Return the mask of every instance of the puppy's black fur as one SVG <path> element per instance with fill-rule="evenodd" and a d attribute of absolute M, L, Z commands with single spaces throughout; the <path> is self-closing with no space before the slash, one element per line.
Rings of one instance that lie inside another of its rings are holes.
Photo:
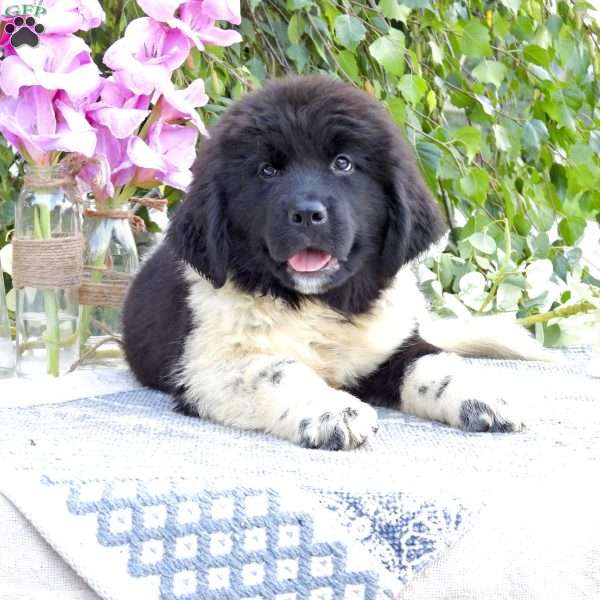
<path fill-rule="evenodd" d="M 289 257 L 306 248 L 318 248 L 339 259 L 339 269 L 331 274 L 318 293 L 318 300 L 349 317 L 367 311 L 398 270 L 440 238 L 446 227 L 415 165 L 414 159 L 383 106 L 364 92 L 328 77 L 315 76 L 277 80 L 259 91 L 248 95 L 228 109 L 202 146 L 193 169 L 194 179 L 185 201 L 178 210 L 169 229 L 167 239 L 146 262 L 130 289 L 124 313 L 125 350 L 130 366 L 143 384 L 176 393 L 173 375 L 187 334 L 193 326 L 187 303 L 187 288 L 180 262 L 191 265 L 218 289 L 229 279 L 242 291 L 278 297 L 299 308 L 307 295 L 298 289 L 286 263 Z M 322 227 L 298 228 L 289 218 L 290 210 L 300 202 L 316 202 L 325 207 L 328 217 Z M 332 171 L 332 162 L 338 154 L 350 157 L 354 165 L 351 178 Z M 266 178 L 260 169 L 270 164 L 278 175 Z"/>

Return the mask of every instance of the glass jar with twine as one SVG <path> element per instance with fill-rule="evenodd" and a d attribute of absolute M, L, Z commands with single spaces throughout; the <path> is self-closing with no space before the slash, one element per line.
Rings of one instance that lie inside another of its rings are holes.
<path fill-rule="evenodd" d="M 17 374 L 24 376 L 38 376 L 44 374 L 56 376 L 66 373 L 79 359 L 79 295 L 83 266 L 83 237 L 81 233 L 81 204 L 72 174 L 62 165 L 46 167 L 27 165 L 23 185 L 17 203 L 13 242 L 13 285 L 16 290 Z"/>
<path fill-rule="evenodd" d="M 84 215 L 84 228 L 85 242 L 83 279 L 80 293 L 81 315 L 80 346 L 81 363 L 106 364 L 122 359 L 122 308 L 130 282 L 139 265 L 138 253 L 133 233 L 145 232 L 145 222 L 130 209 L 133 204 L 143 206 L 149 209 L 165 210 L 168 202 L 164 199 L 145 197 L 131 197 L 126 201 L 89 199 L 85 202 Z"/>
<path fill-rule="evenodd" d="M 3 272 L 1 262 L 0 265 L 0 379 L 12 376 L 14 372 L 15 360 L 15 353 L 12 341 L 6 296 L 4 284 Z"/>

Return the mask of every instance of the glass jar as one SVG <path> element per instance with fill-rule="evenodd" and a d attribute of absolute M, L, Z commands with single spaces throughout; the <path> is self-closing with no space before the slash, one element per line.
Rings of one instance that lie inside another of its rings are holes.
<path fill-rule="evenodd" d="M 122 333 L 122 308 L 129 283 L 139 264 L 137 248 L 130 224 L 131 213 L 127 204 L 115 206 L 107 202 L 103 203 L 87 200 L 84 212 L 84 233 L 85 241 L 84 264 L 84 278 L 80 293 L 81 313 L 81 351 L 82 362 L 95 364 L 121 360 L 123 356 L 121 345 Z"/>
<path fill-rule="evenodd" d="M 17 203 L 13 241 L 13 285 L 16 289 L 17 359 L 17 373 L 22 376 L 37 376 L 45 374 L 58 376 L 69 371 L 79 359 L 79 302 L 78 291 L 81 283 L 83 242 L 81 234 L 81 219 L 80 208 L 73 181 L 62 166 L 41 167 L 28 165 L 25 172 L 24 183 Z"/>
<path fill-rule="evenodd" d="M 0 262 L 0 379 L 12 376 L 14 372 L 15 360 L 15 353 L 11 337 L 10 324 L 8 316 L 8 312 L 2 267 Z"/>

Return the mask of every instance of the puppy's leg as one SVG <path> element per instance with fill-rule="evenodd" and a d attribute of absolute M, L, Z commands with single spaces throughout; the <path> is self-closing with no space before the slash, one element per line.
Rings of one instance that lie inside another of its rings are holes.
<path fill-rule="evenodd" d="M 398 408 L 407 414 L 439 421 L 464 430 L 473 432 L 490 431 L 504 432 L 520 430 L 523 425 L 520 417 L 504 398 L 492 373 L 468 363 L 460 356 L 442 351 L 417 336 L 413 336 L 374 372 L 349 391 L 362 398 L 372 398 L 374 402 Z"/>
<path fill-rule="evenodd" d="M 228 362 L 216 368 L 201 368 L 183 373 L 184 384 L 181 389 L 178 399 L 187 411 L 191 410 L 220 423 L 246 429 L 265 431 L 307 447 L 335 450 L 355 448 L 363 443 L 377 428 L 377 415 L 372 407 L 346 392 L 331 388 L 311 369 L 296 361 L 261 355 Z"/>
<path fill-rule="evenodd" d="M 469 364 L 460 356 L 449 353 L 439 353 L 420 357 L 408 368 L 400 387 L 400 410 L 413 415 L 443 422 L 470 432 L 509 432 L 521 430 L 523 426 L 521 419 L 515 410 L 504 398 L 498 387 L 499 382 L 494 382 L 493 373 Z"/>

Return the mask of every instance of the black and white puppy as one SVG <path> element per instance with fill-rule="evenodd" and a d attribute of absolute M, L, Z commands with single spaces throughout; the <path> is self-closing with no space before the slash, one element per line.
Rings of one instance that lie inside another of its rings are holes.
<path fill-rule="evenodd" d="M 145 263 L 128 293 L 124 318 L 124 337 L 127 360 L 141 383 L 173 394 L 181 410 L 231 426 L 266 431 L 310 448 L 347 449 L 359 446 L 377 429 L 377 415 L 370 404 L 391 406 L 410 414 L 440 421 L 470 431 L 518 431 L 523 424 L 512 407 L 459 354 L 539 358 L 543 352 L 521 327 L 482 320 L 471 323 L 430 321 L 414 275 L 414 260 L 444 234 L 446 228 L 407 147 L 384 107 L 360 90 L 331 78 L 312 76 L 279 80 L 243 98 L 227 111 L 202 147 L 194 167 L 194 180 L 162 243 Z"/>

